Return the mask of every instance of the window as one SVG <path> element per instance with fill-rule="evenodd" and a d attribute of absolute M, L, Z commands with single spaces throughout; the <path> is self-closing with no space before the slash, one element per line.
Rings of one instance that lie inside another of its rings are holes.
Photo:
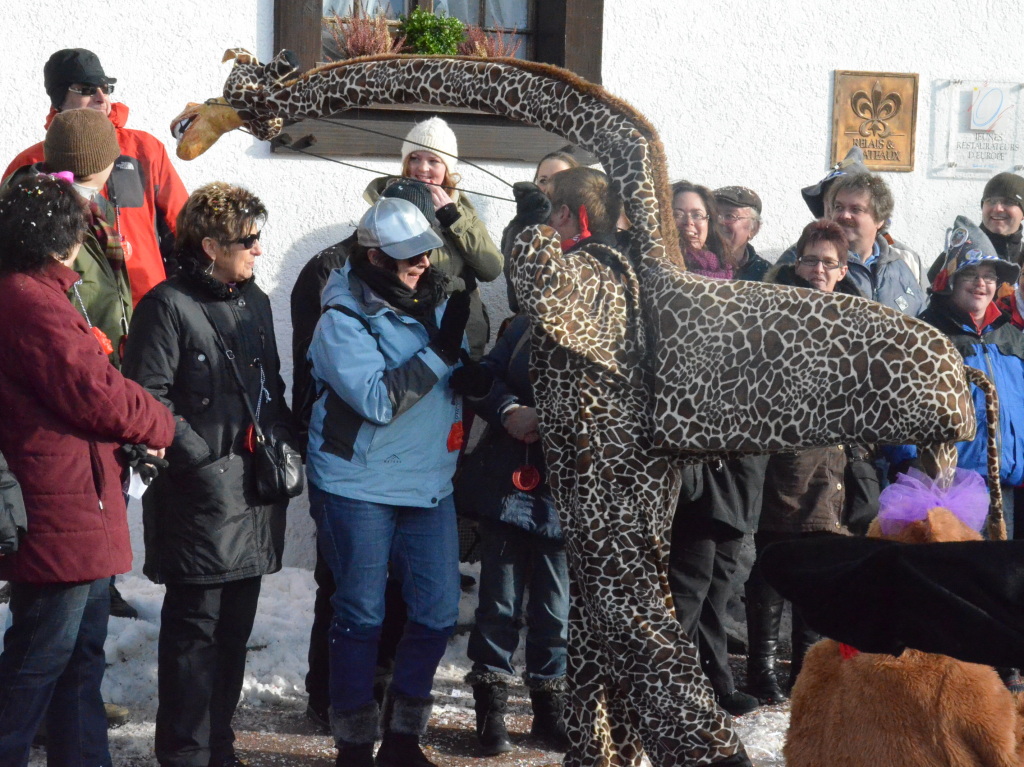
<path fill-rule="evenodd" d="M 534 59 L 533 25 L 530 13 L 534 3 L 529 0 L 323 0 L 323 25 L 322 40 L 324 48 L 324 60 L 335 60 L 340 57 L 331 30 L 336 18 L 344 18 L 357 12 L 367 16 L 384 15 L 393 26 L 397 27 L 399 17 L 408 14 L 415 6 L 460 19 L 468 26 L 480 27 L 486 34 L 500 32 L 512 45 L 517 45 L 516 58 Z"/>
<path fill-rule="evenodd" d="M 525 41 L 517 56 L 564 67 L 595 83 L 601 82 L 601 50 L 604 0 L 432 0 L 434 6 L 471 22 L 484 18 L 483 29 L 517 29 Z M 540 129 L 489 115 L 454 111 L 444 116 L 459 136 L 460 154 L 475 159 L 535 162 L 541 155 L 565 145 L 563 139 Z M 302 70 L 311 68 L 324 60 L 323 15 L 350 13 L 354 0 L 275 0 L 274 19 L 275 51 L 287 47 L 298 56 Z M 402 139 L 390 139 L 333 123 L 305 121 L 287 130 L 295 138 L 311 134 L 317 138 L 316 153 L 349 156 L 398 156 Z M 423 118 L 423 113 L 409 106 L 379 109 L 349 110 L 335 117 L 347 123 L 355 123 L 392 136 L 404 137 L 412 123 Z M 357 0 L 368 14 L 375 13 L 378 7 L 395 19 L 415 4 L 427 5 L 431 0 Z"/>

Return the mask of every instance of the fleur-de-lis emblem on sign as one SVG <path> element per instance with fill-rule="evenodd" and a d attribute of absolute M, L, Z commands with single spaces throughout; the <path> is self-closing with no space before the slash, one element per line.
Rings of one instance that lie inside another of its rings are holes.
<path fill-rule="evenodd" d="M 902 100 L 899 94 L 895 92 L 891 92 L 883 97 L 881 83 L 876 80 L 872 88 L 870 97 L 863 89 L 852 94 L 850 103 L 855 114 L 863 120 L 858 130 L 860 135 L 866 137 L 870 135 L 874 135 L 880 138 L 886 138 L 891 134 L 891 130 L 886 121 L 890 120 L 898 114 L 902 106 Z"/>

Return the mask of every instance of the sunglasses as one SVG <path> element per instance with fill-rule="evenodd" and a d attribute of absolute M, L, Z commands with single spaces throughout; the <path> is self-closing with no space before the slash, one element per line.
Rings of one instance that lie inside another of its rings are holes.
<path fill-rule="evenodd" d="M 247 250 L 251 249 L 260 238 L 261 234 L 261 230 L 256 233 L 248 235 L 225 243 L 226 245 L 238 244 Z"/>
<path fill-rule="evenodd" d="M 111 95 L 114 91 L 114 84 L 101 85 L 85 84 L 71 85 L 66 89 L 70 92 L 87 97 L 93 97 L 98 91 L 102 91 L 105 95 Z"/>

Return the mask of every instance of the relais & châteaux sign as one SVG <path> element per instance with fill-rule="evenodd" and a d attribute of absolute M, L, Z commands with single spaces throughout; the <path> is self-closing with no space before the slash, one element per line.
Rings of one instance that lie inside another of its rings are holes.
<path fill-rule="evenodd" d="M 873 171 L 912 171 L 914 167 L 914 154 L 918 85 L 918 74 L 913 74 L 835 70 L 832 118 L 832 141 L 831 164 L 840 161 L 854 145 L 863 151 L 866 166 Z"/>

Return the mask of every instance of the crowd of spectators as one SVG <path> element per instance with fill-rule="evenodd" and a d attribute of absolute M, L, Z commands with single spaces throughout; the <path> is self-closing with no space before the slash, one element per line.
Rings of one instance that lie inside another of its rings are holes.
<path fill-rule="evenodd" d="M 231 723 L 239 696 L 262 577 L 281 568 L 288 494 L 267 490 L 266 472 L 280 472 L 281 445 L 291 444 L 305 456 L 311 512 L 317 528 L 317 592 L 309 651 L 308 716 L 333 735 L 344 767 L 414 767 L 432 764 L 419 747 L 433 707 L 432 682 L 459 615 L 461 539 L 478 536 L 479 601 L 468 646 L 480 752 L 488 756 L 513 750 L 505 719 L 522 627 L 526 624 L 524 676 L 533 709 L 532 737 L 564 751 L 570 580 L 558 511 L 547 482 L 540 421 L 530 375 L 531 323 L 509 287 L 510 316 L 495 335 L 477 284 L 505 275 L 517 234 L 530 225 L 549 224 L 567 251 L 588 244 L 617 247 L 607 176 L 584 165 L 571 147 L 541 157 L 532 181 L 514 185 L 517 213 L 496 245 L 460 183 L 458 137 L 440 117 L 415 124 L 403 143 L 396 175 L 374 179 L 363 194 L 369 205 L 353 234 L 309 259 L 292 290 L 293 406 L 287 406 L 269 299 L 253 276 L 269 211 L 252 191 L 215 181 L 187 195 L 159 141 L 124 126 L 128 108 L 109 99 L 115 84 L 90 50 L 55 52 L 43 69 L 51 105 L 44 141 L 16 156 L 0 190 L 0 409 L 0 467 L 20 484 L 24 514 L 0 521 L 0 577 L 10 582 L 11 621 L 0 657 L 0 764 L 26 765 L 33 736 L 48 728 L 50 764 L 110 763 L 100 683 L 110 605 L 128 617 L 112 579 L 132 566 L 125 511 L 131 467 L 150 484 L 143 497 L 146 576 L 166 586 L 159 637 L 156 758 L 167 767 L 239 767 Z M 855 149 L 827 177 L 801 192 L 811 212 L 797 242 L 772 265 L 751 244 L 768 220 L 754 189 L 679 181 L 672 186 L 672 212 L 688 270 L 706 279 L 751 281 L 860 297 L 922 319 L 947 335 L 965 359 L 991 377 L 999 393 L 1001 469 L 1008 534 L 1024 529 L 1024 421 L 1024 296 L 1019 289 L 1024 177 L 1000 172 L 982 190 L 980 225 L 958 215 L 932 268 L 889 233 L 896 200 Z M 779 677 L 783 600 L 760 575 L 760 554 L 772 542 L 808 536 L 862 535 L 877 509 L 878 490 L 917 458 L 912 447 L 851 444 L 687 466 L 672 531 L 668 571 L 677 619 L 695 646 L 719 707 L 736 716 L 785 699 L 816 636 L 794 608 L 787 682 Z M 746 682 L 738 687 L 729 664 L 728 605 L 742 591 L 746 610 Z M 978 435 L 957 447 L 960 467 L 986 473 L 984 401 L 977 391 Z M 752 537 L 756 554 L 749 575 L 741 565 L 743 540 Z M 1024 686 L 1016 669 L 1000 669 L 1011 690 Z M 583 199 L 578 211 L 551 202 Z"/>

